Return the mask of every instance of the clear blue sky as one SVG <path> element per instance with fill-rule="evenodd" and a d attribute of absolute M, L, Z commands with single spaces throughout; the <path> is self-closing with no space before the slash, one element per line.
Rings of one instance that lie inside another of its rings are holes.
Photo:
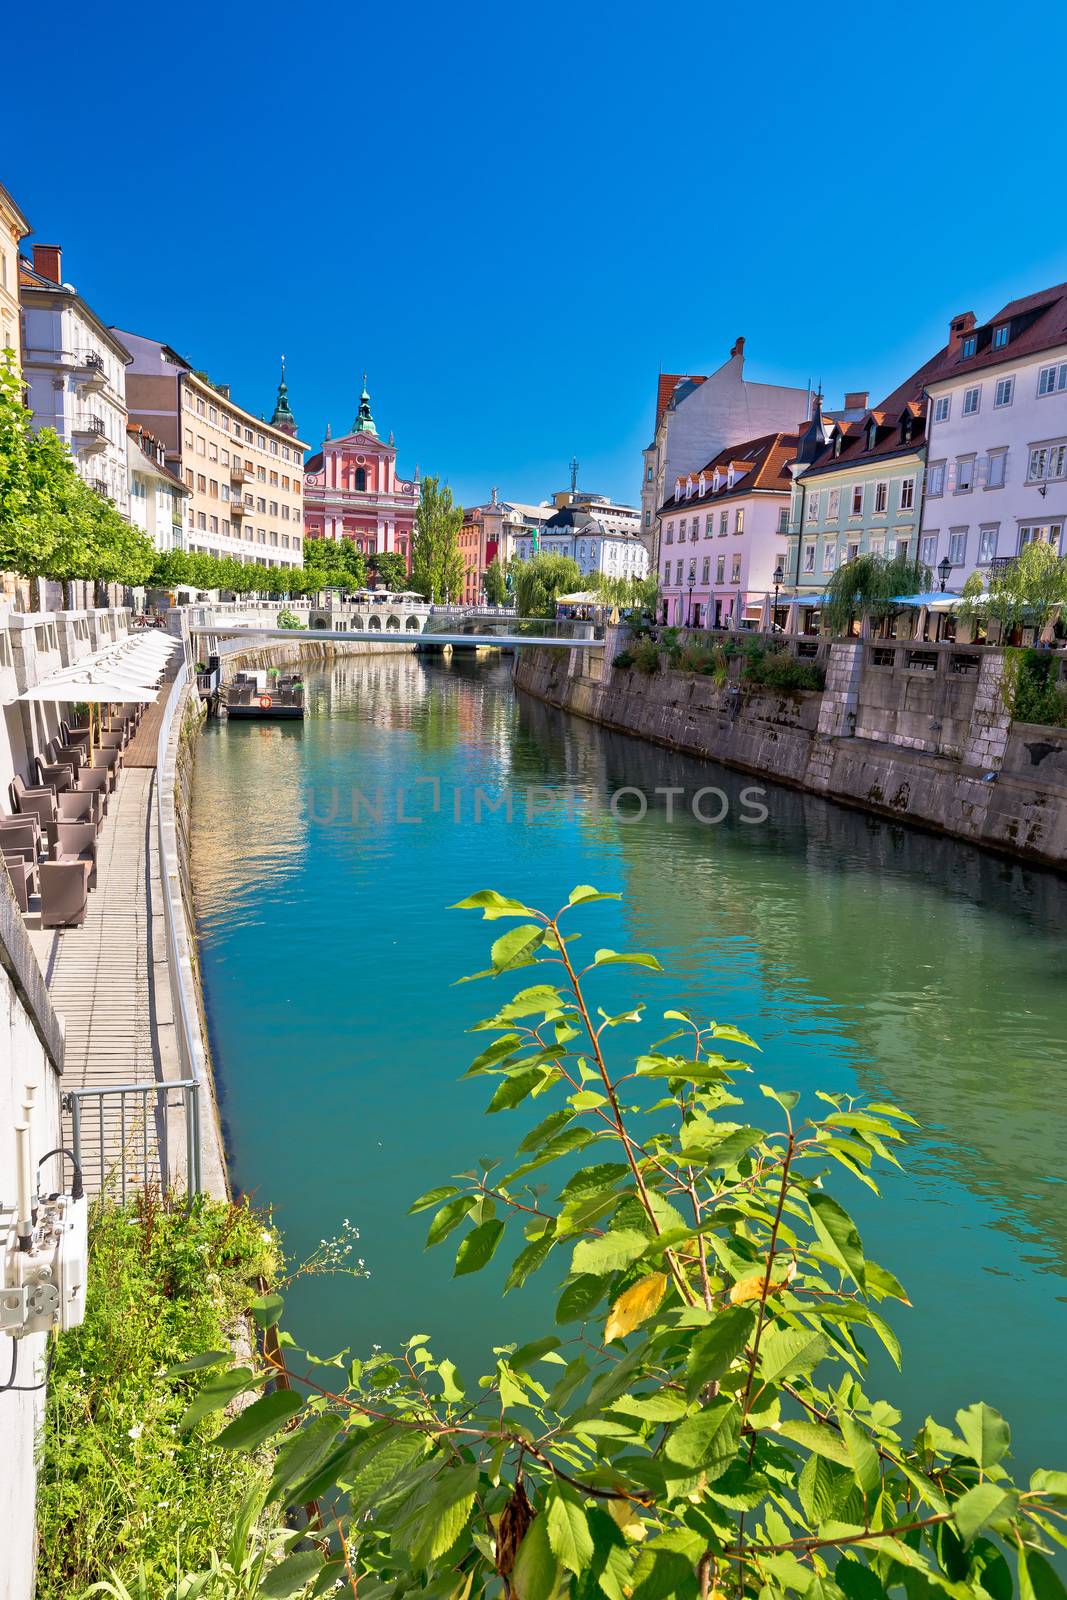
<path fill-rule="evenodd" d="M 1064 14 L 1042 3 L 854 7 L 583 4 L 426 4 L 233 7 L 191 0 L 184 6 L 18 6 L 8 22 L 2 179 L 28 214 L 38 239 L 64 246 L 64 272 L 104 318 L 172 343 L 252 410 L 270 409 L 283 349 L 301 436 L 317 446 L 328 419 L 336 433 L 351 424 L 365 367 L 380 431 L 395 430 L 401 471 L 441 472 L 468 504 L 486 498 L 493 483 L 511 498 L 537 500 L 564 484 L 572 452 L 581 459 L 581 486 L 635 500 L 658 370 L 709 371 L 744 333 L 748 377 L 801 384 L 821 379 L 831 403 L 848 387 L 885 393 L 943 342 L 950 314 L 972 308 L 984 319 L 1009 297 L 1067 279 L 1067 236 L 1062 224 Z"/>

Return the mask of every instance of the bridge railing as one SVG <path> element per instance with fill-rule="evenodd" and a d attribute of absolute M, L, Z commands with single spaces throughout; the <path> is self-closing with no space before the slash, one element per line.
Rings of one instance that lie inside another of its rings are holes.
<path fill-rule="evenodd" d="M 443 634 L 490 638 L 497 637 L 563 640 L 595 640 L 604 638 L 603 623 L 570 619 L 519 618 L 514 613 L 493 615 L 446 612 L 434 612 L 428 617 L 422 637 Z"/>

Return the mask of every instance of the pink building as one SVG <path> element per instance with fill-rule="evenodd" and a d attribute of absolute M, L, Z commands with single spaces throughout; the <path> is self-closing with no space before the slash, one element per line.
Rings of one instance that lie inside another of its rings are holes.
<path fill-rule="evenodd" d="M 398 552 L 404 555 L 410 572 L 413 529 L 419 494 L 418 469 L 413 480 L 403 480 L 396 473 L 396 451 L 391 434 L 388 443 L 379 439 L 371 413 L 365 376 L 357 417 L 350 433 L 334 440 L 328 430 L 321 450 L 306 461 L 304 483 L 304 521 L 306 538 L 350 539 L 369 557 L 382 552 Z"/>
<path fill-rule="evenodd" d="M 662 620 L 680 626 L 707 627 L 767 626 L 773 604 L 775 570 L 784 567 L 792 478 L 788 465 L 795 460 L 798 444 L 797 433 L 774 433 L 726 448 L 703 467 L 676 480 L 673 493 L 659 511 L 659 574 Z"/>

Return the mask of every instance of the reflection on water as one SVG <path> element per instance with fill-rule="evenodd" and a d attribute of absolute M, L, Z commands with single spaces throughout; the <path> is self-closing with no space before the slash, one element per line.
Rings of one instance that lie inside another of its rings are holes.
<path fill-rule="evenodd" d="M 894 1393 L 947 1411 L 980 1395 L 1002 1406 L 1028 1438 L 1027 1459 L 1057 1459 L 1058 1427 L 1048 1356 L 1067 1335 L 1067 1192 L 1063 1180 L 1067 892 L 1059 879 L 787 790 L 767 787 L 765 823 L 747 824 L 743 796 L 754 780 L 601 730 L 512 693 L 507 665 L 381 656 L 310 675 L 309 717 L 302 729 L 212 725 L 201 742 L 194 796 L 194 864 L 208 1010 L 237 1182 L 275 1204 L 294 1249 L 309 1247 L 344 1215 L 359 1223 L 373 1278 L 367 1286 L 321 1281 L 303 1291 L 297 1313 L 317 1319 L 323 1345 L 394 1341 L 421 1327 L 473 1366 L 483 1350 L 483 1312 L 500 1338 L 521 1335 L 545 1298 L 534 1286 L 500 1304 L 502 1270 L 456 1286 L 441 1252 L 421 1253 L 425 1219 L 405 1217 L 411 1196 L 486 1152 L 507 1153 L 516 1123 L 482 1122 L 483 1089 L 454 1082 L 469 1059 L 463 1032 L 491 1003 L 475 986 L 450 987 L 458 974 L 484 966 L 485 925 L 443 909 L 475 887 L 496 886 L 546 905 L 561 902 L 576 881 L 622 891 L 622 901 L 589 914 L 597 942 L 657 950 L 670 975 L 636 983 L 652 1009 L 678 1003 L 739 1023 L 762 1041 L 761 1074 L 783 1085 L 888 1094 L 919 1117 L 924 1130 L 880 1203 L 861 1189 L 848 1196 L 870 1251 L 905 1279 L 916 1310 L 897 1319 L 910 1362 Z M 711 784 L 723 791 L 728 815 L 717 827 L 693 819 L 691 796 Z M 647 797 L 644 820 L 629 822 L 613 811 L 609 797 L 624 786 Z M 633 993 L 633 974 L 615 976 L 616 995 Z"/>

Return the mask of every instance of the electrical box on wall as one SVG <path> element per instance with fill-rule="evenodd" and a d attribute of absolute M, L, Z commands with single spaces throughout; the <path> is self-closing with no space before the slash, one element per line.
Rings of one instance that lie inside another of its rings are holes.
<path fill-rule="evenodd" d="M 58 1195 L 40 1201 L 29 1247 L 10 1252 L 0 1290 L 0 1330 L 17 1339 L 56 1328 L 59 1332 L 80 1325 L 84 1318 L 87 1272 L 87 1202 L 84 1196 Z"/>

